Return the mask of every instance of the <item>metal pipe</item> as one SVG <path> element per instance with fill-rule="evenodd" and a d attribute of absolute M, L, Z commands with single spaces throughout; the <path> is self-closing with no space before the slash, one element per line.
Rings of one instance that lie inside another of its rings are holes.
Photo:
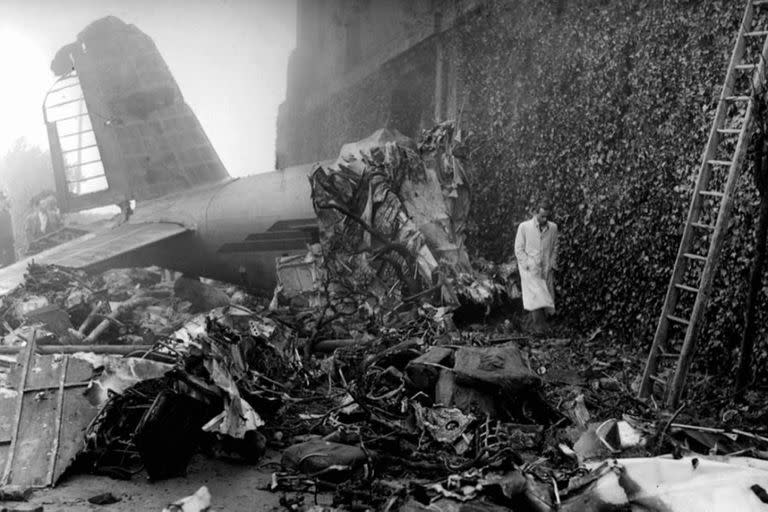
<path fill-rule="evenodd" d="M 104 354 L 125 355 L 133 352 L 142 351 L 147 351 L 152 349 L 153 345 L 37 345 L 36 352 L 42 354 L 71 354 L 81 352 L 90 352 L 98 354 Z M 0 355 L 15 355 L 21 352 L 25 347 L 23 346 L 0 346 Z"/>

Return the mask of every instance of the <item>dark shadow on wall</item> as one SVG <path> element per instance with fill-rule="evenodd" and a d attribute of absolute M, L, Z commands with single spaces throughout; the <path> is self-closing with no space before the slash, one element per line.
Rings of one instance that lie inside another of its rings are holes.
<path fill-rule="evenodd" d="M 386 128 L 395 129 L 410 137 L 415 137 L 426 121 L 431 121 L 432 89 L 433 84 L 426 80 L 423 73 L 418 73 L 414 70 L 401 77 L 397 82 L 391 93 L 390 99 L 389 120 Z"/>

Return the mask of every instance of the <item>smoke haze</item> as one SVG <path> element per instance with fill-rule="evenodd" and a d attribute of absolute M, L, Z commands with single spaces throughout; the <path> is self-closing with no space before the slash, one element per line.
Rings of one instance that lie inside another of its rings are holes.
<path fill-rule="evenodd" d="M 48 67 L 56 51 L 64 45 L 74 41 L 77 34 L 89 23 L 104 16 L 113 15 L 135 25 L 153 39 L 177 81 L 186 100 L 195 112 L 230 174 L 235 176 L 273 170 L 277 109 L 284 98 L 288 57 L 295 44 L 295 0 L 70 0 L 63 2 L 48 0 L 3 0 L 0 4 L 0 56 L 4 63 L 3 79 L 0 83 L 0 155 L 5 154 L 19 137 L 24 137 L 32 144 L 48 149 L 41 109 L 43 97 L 55 78 Z"/>

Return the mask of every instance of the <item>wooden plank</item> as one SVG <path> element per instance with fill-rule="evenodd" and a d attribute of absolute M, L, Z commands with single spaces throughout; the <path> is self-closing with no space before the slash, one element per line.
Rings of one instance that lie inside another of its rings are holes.
<path fill-rule="evenodd" d="M 690 321 L 683 318 L 672 315 L 668 315 L 668 319 L 681 324 L 687 325 L 691 322 Z"/>
<path fill-rule="evenodd" d="M 11 474 L 17 442 L 21 415 L 24 401 L 23 390 L 26 378 L 34 350 L 36 339 L 36 331 L 33 331 L 32 337 L 27 344 L 25 353 L 22 357 L 23 363 L 22 370 L 19 378 L 16 382 L 20 383 L 16 387 L 17 391 L 16 404 L 14 409 L 12 429 L 10 445 L 6 457 L 4 471 L 0 485 L 4 486 L 8 484 Z"/>
<path fill-rule="evenodd" d="M 59 387 L 57 391 L 57 404 L 55 412 L 55 425 L 54 429 L 53 446 L 48 456 L 49 466 L 45 482 L 48 486 L 53 484 L 53 475 L 57 458 L 59 453 L 60 441 L 60 436 L 64 411 L 64 405 L 65 385 L 67 377 L 67 372 L 69 364 L 69 357 L 64 357 L 60 374 L 59 383 Z"/>
<path fill-rule="evenodd" d="M 99 411 L 99 407 L 91 404 L 83 394 L 83 388 L 71 387 L 64 389 L 62 423 L 59 433 L 59 447 L 51 480 L 55 484 L 84 446 L 84 437 L 86 428 Z M 74 385 L 88 380 L 92 374 L 93 368 L 88 362 L 75 358 L 70 358 L 66 380 L 66 385 Z"/>
<path fill-rule="evenodd" d="M 12 464 L 6 484 L 24 487 L 44 487 L 48 485 L 47 477 L 49 465 L 49 454 L 52 449 L 53 440 L 56 435 L 56 409 L 57 403 L 55 391 L 24 393 L 23 398 L 23 407 L 18 421 L 19 428 L 11 456 Z M 44 377 L 35 380 L 48 384 L 56 384 L 59 372 L 49 368 Z M 41 356 L 49 358 L 53 356 Z"/>
<path fill-rule="evenodd" d="M 0 392 L 0 445 L 5 444 L 9 444 L 12 436 L 14 415 L 17 400 L 17 391 L 8 389 L 2 389 Z"/>
<path fill-rule="evenodd" d="M 61 369 L 64 363 L 65 358 L 62 356 L 49 355 L 34 353 L 31 358 L 31 362 L 24 385 L 25 392 L 29 393 L 28 389 L 33 388 L 40 388 L 52 390 L 58 389 Z"/>
<path fill-rule="evenodd" d="M 707 262 L 709 257 L 691 253 L 685 253 L 684 256 L 685 258 L 699 261 L 703 262 Z"/>
<path fill-rule="evenodd" d="M 91 405 L 82 393 L 92 374 L 93 368 L 87 361 L 60 354 L 36 354 L 36 344 L 31 342 L 21 356 L 25 362 L 24 368 L 16 375 L 17 388 L 21 389 L 14 404 L 16 412 L 13 416 L 11 437 L 6 450 L 3 485 L 15 485 L 34 488 L 50 486 L 56 482 L 82 448 L 85 429 L 98 412 L 98 407 Z"/>
<path fill-rule="evenodd" d="M 17 392 L 13 390 L 4 389 L 0 391 L 0 467 L 4 470 L 7 460 L 11 443 L 16 416 L 15 415 L 17 400 Z"/>

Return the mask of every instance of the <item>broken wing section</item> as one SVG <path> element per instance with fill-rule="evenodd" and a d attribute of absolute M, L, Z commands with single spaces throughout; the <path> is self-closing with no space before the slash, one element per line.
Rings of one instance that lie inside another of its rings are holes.
<path fill-rule="evenodd" d="M 109 230 L 85 235 L 75 240 L 65 243 L 0 269 L 0 298 L 24 282 L 24 275 L 29 264 L 33 261 L 39 264 L 50 264 L 81 269 L 90 269 L 106 267 L 114 261 L 160 243 L 169 243 L 192 231 L 178 224 L 157 222 L 157 223 L 124 224 Z"/>
<path fill-rule="evenodd" d="M 176 82 L 152 39 L 135 27 L 111 16 L 93 22 L 78 35 L 77 41 L 61 48 L 51 64 L 52 71 L 60 77 L 46 97 L 44 111 L 61 210 L 70 212 L 133 200 L 147 200 L 199 185 L 224 180 L 228 174 L 194 113 L 186 103 Z"/>

